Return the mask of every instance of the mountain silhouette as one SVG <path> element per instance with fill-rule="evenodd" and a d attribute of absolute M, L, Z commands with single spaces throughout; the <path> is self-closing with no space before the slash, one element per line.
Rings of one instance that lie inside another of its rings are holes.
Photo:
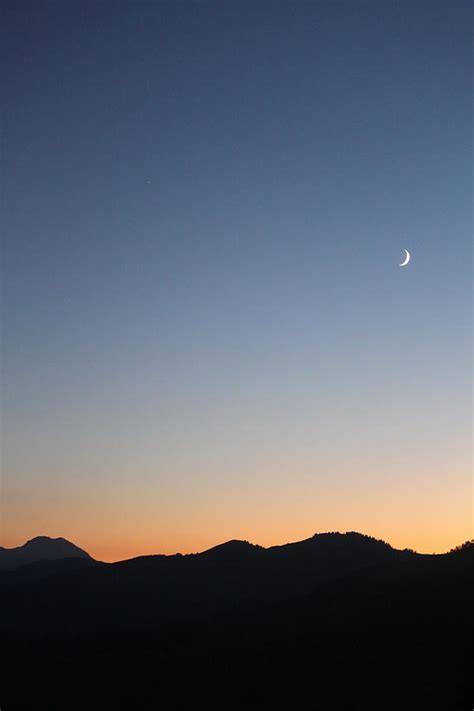
<path fill-rule="evenodd" d="M 48 561 L 62 559 L 76 558 L 91 559 L 90 555 L 85 551 L 63 538 L 51 538 L 47 536 L 38 536 L 26 542 L 24 545 L 11 549 L 0 547 L 0 570 L 12 570 L 26 564 L 35 563 L 41 561 Z"/>
<path fill-rule="evenodd" d="M 472 708 L 472 601 L 474 597 L 474 546 L 468 543 L 446 554 L 426 555 L 394 549 L 388 544 L 357 532 L 318 534 L 304 541 L 266 548 L 235 539 L 196 554 L 144 556 L 111 564 L 98 562 L 88 556 L 39 561 L 0 573 L 0 634 L 8 654 L 0 700 L 2 708 L 73 709 L 91 708 L 176 709 L 204 703 L 207 708 L 310 708 L 320 711 L 426 709 L 457 711 Z M 54 684 L 48 682 L 54 668 Z"/>
<path fill-rule="evenodd" d="M 206 550 L 198 555 L 207 559 L 224 560 L 232 560 L 245 559 L 249 556 L 253 556 L 259 553 L 265 549 L 260 546 L 244 541 L 234 539 Z"/>

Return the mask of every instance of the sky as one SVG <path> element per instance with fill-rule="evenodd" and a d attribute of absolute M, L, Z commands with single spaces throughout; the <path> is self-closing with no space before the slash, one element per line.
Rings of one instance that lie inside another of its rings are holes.
<path fill-rule="evenodd" d="M 2 460 L 1 545 L 14 547 L 37 535 L 64 536 L 103 561 L 151 553 L 195 552 L 235 537 L 268 546 L 301 539 L 323 531 L 359 531 L 420 552 L 442 552 L 472 537 L 471 417 L 472 255 L 472 6 L 467 1 L 173 2 L 7 2 L 3 4 L 2 54 Z M 399 268 L 406 247 L 412 255 L 409 265 Z"/>

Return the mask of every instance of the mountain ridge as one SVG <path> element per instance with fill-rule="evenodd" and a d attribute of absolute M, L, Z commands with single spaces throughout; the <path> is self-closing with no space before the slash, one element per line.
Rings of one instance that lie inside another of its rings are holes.
<path fill-rule="evenodd" d="M 317 708 L 397 711 L 401 708 L 463 711 L 469 707 L 472 651 L 472 600 L 474 596 L 474 544 L 464 544 L 446 554 L 427 555 L 397 550 L 370 537 L 353 533 L 317 535 L 305 541 L 267 549 L 257 547 L 245 541 L 232 540 L 197 554 L 146 556 L 110 564 L 83 558 L 40 562 L 0 573 L 0 635 L 8 653 L 4 675 L 9 708 L 38 708 L 38 696 L 43 710 L 62 709 L 73 688 L 75 693 L 68 709 L 127 707 L 132 709 L 191 708 L 200 689 L 208 707 L 219 708 L 230 693 L 239 703 L 228 708 L 246 708 L 257 699 L 259 708 L 306 708 L 308 698 L 314 698 Z M 89 681 L 85 691 L 76 683 L 78 676 Z M 56 672 L 55 684 L 50 684 L 51 668 Z"/>
<path fill-rule="evenodd" d="M 93 560 L 89 553 L 73 543 L 62 537 L 53 538 L 45 535 L 39 535 L 26 541 L 23 545 L 11 548 L 0 547 L 0 570 L 4 571 L 13 570 L 25 565 L 47 561 L 60 560 L 72 558 Z"/>
<path fill-rule="evenodd" d="M 159 558 L 163 559 L 199 557 L 218 559 L 237 559 L 241 556 L 253 556 L 261 554 L 285 555 L 298 551 L 315 551 L 325 545 L 327 553 L 337 554 L 342 547 L 351 544 L 355 549 L 370 548 L 374 551 L 400 553 L 418 556 L 441 556 L 460 550 L 471 542 L 467 541 L 444 553 L 421 553 L 409 548 L 400 549 L 394 547 L 386 541 L 357 531 L 329 531 L 315 533 L 306 539 L 273 545 L 267 547 L 241 539 L 231 539 L 197 552 L 183 554 L 179 552 L 170 554 L 156 553 L 140 555 L 107 563 L 104 565 L 117 565 L 138 560 Z M 22 565 L 49 560 L 56 560 L 70 558 L 81 558 L 93 561 L 97 560 L 85 550 L 63 537 L 52 537 L 45 535 L 39 535 L 27 540 L 23 545 L 10 548 L 0 546 L 0 570 L 12 570 Z"/>

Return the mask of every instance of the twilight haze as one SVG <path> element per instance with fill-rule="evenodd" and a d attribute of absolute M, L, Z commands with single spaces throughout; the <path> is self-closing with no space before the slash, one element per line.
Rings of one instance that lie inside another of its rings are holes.
<path fill-rule="evenodd" d="M 3 13 L 3 195 L 4 213 L 2 351 L 2 546 L 15 546 L 38 534 L 64 536 L 104 561 L 155 552 L 197 551 L 233 537 L 268 545 L 304 538 L 318 531 L 355 530 L 424 552 L 443 551 L 472 537 L 471 438 L 471 3 L 467 1 L 344 2 L 6 2 Z M 400 269 L 406 249 L 411 263 Z"/>

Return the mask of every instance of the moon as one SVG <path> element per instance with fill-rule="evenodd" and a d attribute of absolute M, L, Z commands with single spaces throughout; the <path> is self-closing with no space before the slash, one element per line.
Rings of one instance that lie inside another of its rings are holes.
<path fill-rule="evenodd" d="M 401 267 L 402 267 L 406 266 L 409 262 L 411 257 L 409 251 L 406 249 L 404 250 L 406 254 L 404 261 L 401 261 L 403 262 L 398 265 Z"/>

